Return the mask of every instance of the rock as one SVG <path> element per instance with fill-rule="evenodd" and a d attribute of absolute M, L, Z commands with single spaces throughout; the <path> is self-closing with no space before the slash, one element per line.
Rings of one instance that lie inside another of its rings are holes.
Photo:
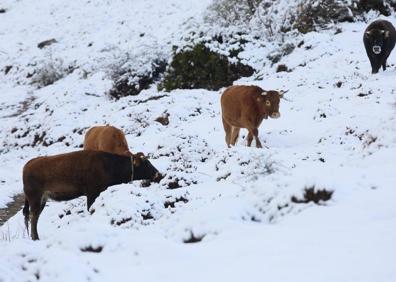
<path fill-rule="evenodd" d="M 168 125 L 169 123 L 169 113 L 165 113 L 165 114 L 155 119 L 156 122 L 158 122 L 164 126 Z"/>
<path fill-rule="evenodd" d="M 5 65 L 4 72 L 6 76 L 8 73 L 9 73 L 13 66 L 11 65 L 7 65 L 6 67 Z"/>
<path fill-rule="evenodd" d="M 58 42 L 56 41 L 58 40 L 51 38 L 53 39 L 46 40 L 41 42 L 36 46 L 40 49 L 44 49 L 43 48 L 51 45 Z"/>
<path fill-rule="evenodd" d="M 284 64 L 279 64 L 277 67 L 276 71 L 277 73 L 282 72 L 290 72 L 290 71 L 286 65 Z"/>

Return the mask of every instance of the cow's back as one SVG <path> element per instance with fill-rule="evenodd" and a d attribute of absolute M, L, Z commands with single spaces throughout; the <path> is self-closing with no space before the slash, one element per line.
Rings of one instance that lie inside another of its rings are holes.
<path fill-rule="evenodd" d="M 103 170 L 102 157 L 98 153 L 100 152 L 90 151 L 78 151 L 76 152 L 68 153 L 51 156 L 40 157 L 32 159 L 24 166 L 23 175 L 24 184 L 30 184 L 39 185 L 44 183 L 49 184 L 57 182 L 65 182 L 77 185 L 82 185 L 82 178 L 84 182 L 93 180 L 96 178 L 100 178 Z M 91 178 L 89 174 L 93 175 Z"/>
<path fill-rule="evenodd" d="M 110 153 L 122 155 L 126 155 L 129 150 L 125 136 L 123 132 L 119 129 L 115 127 L 111 126 L 97 126 L 88 130 L 85 136 L 84 143 L 84 150 L 91 150 L 102 151 Z"/>

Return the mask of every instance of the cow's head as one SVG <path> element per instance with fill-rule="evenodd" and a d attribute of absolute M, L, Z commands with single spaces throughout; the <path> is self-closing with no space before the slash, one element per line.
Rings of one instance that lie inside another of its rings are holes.
<path fill-rule="evenodd" d="M 260 96 L 257 98 L 257 102 L 259 103 L 261 111 L 267 119 L 268 116 L 275 119 L 280 117 L 279 106 L 280 102 L 280 98 L 284 97 L 283 96 L 283 92 L 281 90 L 280 92 L 271 90 L 270 91 L 266 91 L 262 92 Z"/>
<path fill-rule="evenodd" d="M 390 36 L 390 32 L 385 30 L 379 29 L 372 29 L 370 30 L 365 32 L 365 37 L 368 41 L 371 47 L 371 51 L 375 54 L 378 55 L 382 53 L 386 41 L 389 37 Z"/>
<path fill-rule="evenodd" d="M 143 153 L 139 152 L 140 153 L 132 154 L 132 156 L 134 173 L 133 174 L 133 180 L 149 180 L 155 182 L 159 182 L 163 177 L 159 171 L 155 168 Z"/>

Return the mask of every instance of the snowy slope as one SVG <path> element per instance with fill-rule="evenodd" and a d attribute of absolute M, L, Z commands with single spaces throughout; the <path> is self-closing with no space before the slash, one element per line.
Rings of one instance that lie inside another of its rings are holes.
<path fill-rule="evenodd" d="M 279 73 L 267 62 L 256 76 L 263 79 L 246 78 L 235 83 L 259 85 L 267 89 L 288 89 L 287 100 L 281 100 L 281 119 L 265 120 L 260 128 L 260 137 L 268 148 L 246 148 L 244 137 L 231 149 L 226 148 L 220 114 L 219 93 L 203 90 L 177 90 L 170 93 L 158 93 L 154 87 L 136 96 L 114 101 L 104 95 L 111 86 L 105 67 L 115 53 L 103 56 L 104 45 L 117 45 L 121 51 L 161 49 L 166 56 L 190 17 L 199 22 L 199 15 L 210 1 L 173 1 L 121 1 L 77 4 L 60 1 L 45 1 L 40 8 L 25 1 L 5 1 L 8 11 L 5 15 L 1 49 L 8 54 L 3 64 L 21 65 L 22 73 L 14 69 L 8 76 L 0 75 L 1 141 L 3 145 L 0 162 L 0 205 L 4 206 L 12 196 L 22 190 L 21 169 L 25 162 L 35 156 L 77 150 L 82 143 L 85 129 L 95 124 L 112 124 L 124 130 L 131 150 L 147 153 L 156 167 L 168 176 L 159 183 L 143 188 L 139 182 L 111 187 L 100 195 L 88 213 L 84 197 L 63 203 L 49 202 L 40 218 L 38 227 L 41 241 L 33 242 L 27 239 L 21 211 L 0 228 L 0 281 L 204 281 L 396 281 L 396 230 L 395 179 L 396 137 L 394 80 L 396 55 L 390 56 L 390 69 L 373 76 L 361 42 L 361 35 L 366 23 L 343 24 L 339 35 L 330 30 L 289 39 L 304 44 L 282 60 L 293 71 Z M 42 61 L 47 56 L 36 48 L 37 43 L 50 37 L 61 38 L 50 49 L 67 63 L 76 59 L 90 71 L 87 77 L 77 70 L 54 84 L 40 89 L 24 83 L 24 72 L 30 60 Z M 320 205 L 292 203 L 291 197 L 301 198 L 305 188 L 312 187 L 334 191 L 332 199 Z M 253 46 L 242 55 L 255 62 L 267 55 Z M 89 25 L 88 16 L 99 22 L 107 15 L 110 20 L 102 29 Z M 169 113 L 169 125 L 164 126 L 154 120 L 165 113 Z M 203 240 L 193 244 L 184 243 L 193 235 Z M 92 50 L 74 46 L 94 42 Z M 14 19 L 22 13 L 30 16 L 19 22 Z M 176 182 L 182 187 L 168 190 L 169 184 Z M 71 15 L 75 17 L 73 25 L 65 24 Z M 52 145 L 46 146 L 38 141 L 41 137 Z M 25 39 L 24 47 L 18 48 L 20 39 Z M 125 28 L 118 27 L 123 19 Z"/>

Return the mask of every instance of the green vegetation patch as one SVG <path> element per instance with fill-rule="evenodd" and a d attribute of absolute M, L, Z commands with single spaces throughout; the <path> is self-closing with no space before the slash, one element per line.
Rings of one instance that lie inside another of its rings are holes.
<path fill-rule="evenodd" d="M 231 85 L 232 82 L 242 77 L 247 77 L 253 75 L 255 69 L 239 62 L 235 63 L 231 63 L 226 56 L 213 52 L 203 43 L 199 43 L 191 49 L 187 50 L 183 50 L 175 54 L 169 67 L 166 72 L 163 81 L 158 85 L 159 90 L 170 91 L 176 89 L 198 89 L 202 88 L 210 90 L 217 90 L 223 87 Z"/>

